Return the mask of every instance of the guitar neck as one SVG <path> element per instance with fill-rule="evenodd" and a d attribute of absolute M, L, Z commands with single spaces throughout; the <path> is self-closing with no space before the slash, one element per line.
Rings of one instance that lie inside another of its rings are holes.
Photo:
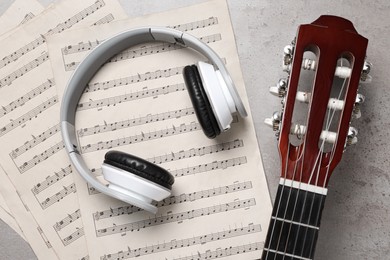
<path fill-rule="evenodd" d="M 281 178 L 277 193 L 270 223 L 261 260 L 308 260 L 313 258 L 320 225 L 320 221 L 325 200 L 327 189 L 304 183 Z"/>

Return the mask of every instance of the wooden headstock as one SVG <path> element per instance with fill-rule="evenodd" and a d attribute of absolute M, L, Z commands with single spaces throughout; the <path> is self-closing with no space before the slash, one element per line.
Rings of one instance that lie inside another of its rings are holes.
<path fill-rule="evenodd" d="M 285 48 L 284 67 L 289 73 L 288 79 L 279 81 L 278 86 L 269 88 L 271 92 L 283 98 L 283 105 L 282 112 L 274 114 L 273 118 L 265 120 L 277 131 L 279 139 L 278 145 L 282 164 L 282 178 L 326 188 L 330 175 L 341 159 L 345 146 L 355 143 L 357 131 L 350 126 L 351 118 L 360 116 L 359 104 L 364 101 L 364 97 L 357 93 L 360 82 L 369 81 L 370 64 L 365 61 L 368 40 L 357 33 L 352 23 L 344 18 L 326 15 L 321 17 L 312 23 L 299 26 L 296 38 L 293 43 Z M 294 121 L 299 112 L 297 108 L 299 102 L 305 103 L 304 121 L 298 122 Z M 306 82 L 303 74 L 308 72 L 312 73 L 312 82 Z M 304 56 L 308 54 L 309 58 Z"/>

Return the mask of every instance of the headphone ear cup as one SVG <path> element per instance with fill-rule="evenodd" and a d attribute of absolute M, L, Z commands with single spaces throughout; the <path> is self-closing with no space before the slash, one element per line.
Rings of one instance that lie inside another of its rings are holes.
<path fill-rule="evenodd" d="M 171 190 L 172 186 L 174 182 L 174 177 L 169 172 L 162 168 L 141 158 L 123 152 L 117 151 L 110 151 L 106 153 L 104 163 L 118 168 L 124 170 L 137 176 L 145 179 L 152 182 Z"/>
<path fill-rule="evenodd" d="M 174 182 L 174 178 L 169 172 L 158 166 L 138 157 L 118 151 L 109 151 L 105 156 L 105 160 L 102 166 L 102 170 L 105 180 L 109 182 L 108 188 L 118 193 L 118 198 L 131 204 L 151 212 L 157 212 L 157 208 L 153 202 L 154 201 L 160 201 L 171 195 L 171 189 Z"/>
<path fill-rule="evenodd" d="M 209 138 L 214 138 L 221 133 L 221 131 L 205 91 L 202 82 L 198 69 L 195 64 L 190 66 L 186 66 L 183 71 L 184 78 L 196 115 L 205 135 Z"/>

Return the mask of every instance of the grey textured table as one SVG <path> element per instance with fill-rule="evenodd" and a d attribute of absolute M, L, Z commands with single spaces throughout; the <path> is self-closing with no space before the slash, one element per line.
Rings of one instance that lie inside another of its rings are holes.
<path fill-rule="evenodd" d="M 330 14 L 342 16 L 352 21 L 359 33 L 370 39 L 368 53 L 369 60 L 375 65 L 372 71 L 373 83 L 359 90 L 366 96 L 366 101 L 362 109 L 362 117 L 352 123 L 359 131 L 359 143 L 347 151 L 331 179 L 321 224 L 321 230 L 317 246 L 316 260 L 390 259 L 390 176 L 388 172 L 389 167 L 390 139 L 390 93 L 388 85 L 390 81 L 390 40 L 390 1 L 386 0 L 356 1 L 357 0 L 299 1 L 262 0 L 254 1 L 236 1 L 230 0 L 229 6 L 242 68 L 271 195 L 274 200 L 280 173 L 279 157 L 273 132 L 263 124 L 264 118 L 271 116 L 273 112 L 279 109 L 279 100 L 268 94 L 268 87 L 276 83 L 284 74 L 281 69 L 282 51 L 284 46 L 292 40 L 299 24 L 312 22 L 322 14 Z M 0 259 L 36 259 L 28 245 L 0 220 Z M 140 1 L 120 0 L 130 17 L 161 11 L 202 2 L 201 0 L 188 0 Z M 10 6 L 11 0 L 2 0 L 0 4 L 0 13 Z M 47 0 L 39 0 L 46 5 L 53 1 Z"/>

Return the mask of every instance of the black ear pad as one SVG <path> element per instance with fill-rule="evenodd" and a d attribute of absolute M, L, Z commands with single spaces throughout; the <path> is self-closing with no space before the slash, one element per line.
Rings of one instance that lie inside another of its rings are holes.
<path fill-rule="evenodd" d="M 110 151 L 105 154 L 105 158 L 104 163 L 108 164 L 132 173 L 136 175 L 158 184 L 162 186 L 171 190 L 174 179 L 173 175 L 164 169 L 158 166 L 143 159 L 123 152 L 117 151 Z"/>
<path fill-rule="evenodd" d="M 204 89 L 198 69 L 195 64 L 190 66 L 186 66 L 183 71 L 184 79 L 196 114 L 203 131 L 208 138 L 214 138 L 219 135 L 221 131 L 218 124 L 207 96 Z"/>

